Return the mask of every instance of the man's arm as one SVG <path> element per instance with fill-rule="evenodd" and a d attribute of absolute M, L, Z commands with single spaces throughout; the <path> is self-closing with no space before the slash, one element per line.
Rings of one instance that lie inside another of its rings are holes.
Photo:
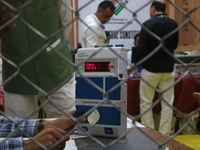
<path fill-rule="evenodd" d="M 46 121 L 46 123 L 44 127 L 44 131 L 38 132 L 38 124 L 37 126 L 38 121 L 33 119 L 29 120 L 24 120 L 16 118 L 17 119 L 12 120 L 7 118 L 3 116 L 0 116 L 0 120 L 1 124 L 0 129 L 0 137 L 6 138 L 5 139 L 0 145 L 0 149 L 4 150 L 5 149 L 11 149 L 28 150 L 32 149 L 36 150 L 40 150 L 42 148 L 41 147 L 33 141 L 36 141 L 42 145 L 47 148 L 51 146 L 55 143 L 58 142 L 56 148 L 61 149 L 65 148 L 65 142 L 70 139 L 69 138 L 64 136 L 68 133 L 64 130 L 67 129 L 74 125 L 74 121 L 73 120 L 69 118 L 64 116 L 60 118 L 53 121 Z M 23 135 L 27 135 L 31 137 L 33 137 L 33 139 L 31 139 L 23 140 Z M 62 139 L 62 142 L 58 141 Z M 12 138 L 9 137 L 11 136 Z"/>
<path fill-rule="evenodd" d="M 174 42 L 173 40 L 174 44 L 172 45 L 174 45 L 173 49 L 175 50 L 178 46 L 179 38 L 179 32 L 177 32 L 179 31 L 175 32 L 174 36 L 173 34 L 174 38 Z M 177 27 L 178 29 L 178 24 Z"/>
<path fill-rule="evenodd" d="M 26 150 L 32 149 L 36 150 L 40 150 L 41 148 L 40 146 L 33 141 L 34 140 L 38 142 L 44 146 L 46 148 L 48 148 L 57 143 L 56 148 L 57 149 L 64 149 L 66 141 L 70 140 L 69 139 L 69 131 L 73 128 L 75 123 L 81 122 L 85 122 L 86 120 L 86 118 L 81 118 L 77 120 L 76 118 L 72 119 L 74 115 L 75 111 L 72 111 L 68 112 L 68 115 L 72 117 L 63 116 L 55 120 L 49 121 L 48 120 L 44 122 L 44 130 L 38 133 L 38 126 L 37 124 L 35 128 L 35 132 L 36 136 L 33 137 L 33 140 L 28 140 L 24 141 L 25 149 Z"/>
<path fill-rule="evenodd" d="M 35 130 L 36 120 L 24 120 L 16 118 L 14 119 L 9 119 L 3 116 L 0 116 L 0 120 L 1 124 L 0 129 L 0 137 L 4 137 L 8 136 L 12 131 L 12 137 L 16 137 L 23 136 L 23 133 L 20 131 L 22 131 L 30 135 L 30 136 L 34 136 L 35 132 Z"/>
<path fill-rule="evenodd" d="M 4 141 L 0 143 L 0 149 L 8 149 L 11 147 L 19 148 L 19 150 L 31 150 L 29 149 L 39 150 L 41 149 L 41 145 L 43 145 L 43 148 L 48 148 L 57 143 L 56 148 L 59 149 L 63 149 L 65 146 L 66 141 L 69 140 L 69 131 L 73 128 L 75 123 L 78 122 L 85 122 L 86 118 L 77 119 L 73 118 L 74 112 L 76 111 L 71 111 L 67 114 L 72 117 L 63 116 L 57 119 L 53 120 L 46 120 L 44 123 L 44 129 L 40 132 L 39 133 L 38 126 L 38 120 L 26 120 L 16 119 L 11 121 L 11 120 L 3 116 L 0 116 L 0 120 L 1 124 L 0 129 L 0 137 L 2 137 L 6 138 L 9 133 L 11 136 L 11 131 L 22 131 L 27 134 L 31 137 L 34 137 L 31 139 L 25 140 L 23 141 L 22 133 L 18 132 L 18 136 L 20 136 L 21 137 L 13 138 L 9 138 Z M 36 143 L 40 143 L 41 144 L 39 145 Z M 15 125 L 18 124 L 17 126 Z"/>
<path fill-rule="evenodd" d="M 36 120 L 27 120 L 23 121 L 23 120 L 17 118 L 13 120 L 7 118 L 3 116 L 0 116 L 0 120 L 1 124 L 0 129 L 0 137 L 5 139 L 1 141 L 0 142 L 0 148 L 1 150 L 12 149 L 24 150 L 24 148 L 23 133 L 20 132 L 23 131 L 32 136 L 34 135 Z M 9 137 L 12 136 L 12 138 Z M 19 128 L 16 128 L 17 127 Z"/>
<path fill-rule="evenodd" d="M 17 137 L 19 138 L 11 138 L 5 139 L 5 142 L 2 138 L 2 141 L 0 141 L 0 149 L 2 150 L 15 149 L 20 150 L 24 150 L 24 145 L 23 138 L 21 137 Z"/>
<path fill-rule="evenodd" d="M 60 8 L 58 14 L 59 12 L 59 16 L 63 26 L 65 26 L 65 29 L 63 31 L 64 34 L 66 39 L 70 38 L 69 37 L 72 25 L 72 12 L 70 8 L 71 8 L 71 0 L 60 0 L 59 4 Z"/>
<path fill-rule="evenodd" d="M 150 34 L 146 31 L 145 27 L 142 27 L 141 31 L 140 32 L 140 37 L 139 44 L 137 48 L 135 60 L 135 64 L 136 63 L 143 59 L 148 53 L 148 42 L 149 38 L 152 38 L 148 35 Z M 144 24 L 143 24 L 144 26 L 146 25 Z"/>
<path fill-rule="evenodd" d="M 85 40 L 86 45 L 84 46 L 88 47 L 103 46 L 104 46 L 107 38 L 106 37 L 104 29 L 103 31 L 100 30 L 103 30 L 99 27 L 95 25 L 87 27 L 83 27 L 85 28 L 84 30 L 84 34 L 83 38 L 84 37 L 86 41 Z"/>
<path fill-rule="evenodd" d="M 86 38 L 85 36 L 86 40 L 87 47 L 94 47 L 99 45 L 99 39 L 98 41 L 99 36 L 96 32 L 98 29 L 99 28 L 91 27 L 87 29 L 86 34 Z"/>

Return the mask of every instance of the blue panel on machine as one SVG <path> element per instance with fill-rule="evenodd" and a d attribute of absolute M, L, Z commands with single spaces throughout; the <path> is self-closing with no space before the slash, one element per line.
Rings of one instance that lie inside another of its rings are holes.
<path fill-rule="evenodd" d="M 121 121 L 120 112 L 117 108 L 113 107 L 106 107 L 100 106 L 102 107 L 98 107 L 97 109 L 101 117 L 100 118 L 98 122 L 97 123 L 97 124 L 112 125 L 118 125 L 122 124 L 120 123 Z M 79 117 L 92 108 L 94 107 L 92 106 L 90 106 L 76 105 L 77 112 L 76 117 Z"/>
<path fill-rule="evenodd" d="M 76 77 L 77 84 L 76 85 L 76 98 L 79 99 L 98 99 L 102 100 L 103 98 L 103 93 L 97 89 L 82 77 Z M 101 77 L 88 77 L 89 81 L 90 80 L 101 88 L 103 89 L 103 78 Z"/>
<path fill-rule="evenodd" d="M 76 98 L 79 99 L 98 99 L 102 100 L 103 98 L 103 93 L 97 89 L 82 77 L 76 77 L 77 84 L 76 85 Z M 117 77 L 106 77 L 105 80 L 105 90 L 108 91 L 115 86 L 119 84 L 119 81 Z M 121 87 L 119 86 L 110 93 L 109 94 L 109 99 L 112 100 L 120 100 L 120 89 Z M 90 80 L 98 86 L 103 89 L 103 83 L 104 85 L 103 78 L 104 77 L 88 77 L 89 81 Z"/>
<path fill-rule="evenodd" d="M 120 95 L 120 91 L 121 87 L 119 84 L 119 82 L 118 77 L 106 77 L 106 91 L 110 90 L 112 88 L 117 85 L 119 86 L 110 93 L 109 94 L 109 99 L 112 100 L 120 100 L 121 99 Z"/>

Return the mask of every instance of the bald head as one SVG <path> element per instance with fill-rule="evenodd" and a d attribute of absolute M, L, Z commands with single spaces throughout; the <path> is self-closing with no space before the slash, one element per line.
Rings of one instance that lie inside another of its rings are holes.
<path fill-rule="evenodd" d="M 150 16 L 152 17 L 156 15 L 156 14 L 160 14 L 165 13 L 166 9 L 166 5 L 165 0 L 154 0 L 151 5 L 150 10 Z"/>
<path fill-rule="evenodd" d="M 158 11 L 165 12 L 166 10 L 166 5 L 165 0 L 154 0 L 151 5 L 151 6 L 155 7 L 156 11 Z"/>

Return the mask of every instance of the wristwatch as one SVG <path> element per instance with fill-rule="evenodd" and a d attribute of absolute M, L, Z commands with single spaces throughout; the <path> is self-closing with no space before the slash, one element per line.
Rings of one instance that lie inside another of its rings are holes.
<path fill-rule="evenodd" d="M 42 131 L 44 129 L 44 125 L 45 119 L 39 119 L 38 122 L 38 128 L 37 129 L 38 133 Z"/>

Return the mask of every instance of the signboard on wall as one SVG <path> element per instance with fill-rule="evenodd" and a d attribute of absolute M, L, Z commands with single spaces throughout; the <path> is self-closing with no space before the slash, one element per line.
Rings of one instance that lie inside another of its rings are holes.
<path fill-rule="evenodd" d="M 105 31 L 108 31 L 112 37 L 111 37 L 109 45 L 115 46 L 119 46 L 120 45 L 126 47 L 132 47 L 133 45 L 135 33 L 136 34 L 139 32 L 141 28 L 141 24 L 145 21 L 150 18 L 149 11 L 150 4 L 151 0 L 111 0 L 116 7 L 115 13 L 108 23 L 105 24 Z M 99 4 L 103 0 L 78 0 L 78 5 L 80 10 L 79 15 L 80 13 L 79 19 L 80 17 L 79 26 L 79 42 L 81 42 L 82 25 L 81 20 L 82 22 L 86 16 L 92 13 L 96 12 L 97 8 Z"/>

